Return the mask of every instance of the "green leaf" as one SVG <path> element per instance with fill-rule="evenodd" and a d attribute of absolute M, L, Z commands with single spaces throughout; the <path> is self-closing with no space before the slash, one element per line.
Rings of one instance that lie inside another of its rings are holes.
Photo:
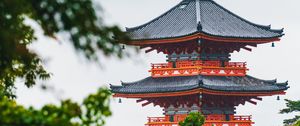
<path fill-rule="evenodd" d="M 184 121 L 179 122 L 179 125 L 182 126 L 202 126 L 205 122 L 205 118 L 201 113 L 197 112 L 191 112 L 185 119 Z"/>

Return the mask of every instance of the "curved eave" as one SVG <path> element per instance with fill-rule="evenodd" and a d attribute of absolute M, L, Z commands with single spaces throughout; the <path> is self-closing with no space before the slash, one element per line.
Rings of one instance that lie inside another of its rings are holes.
<path fill-rule="evenodd" d="M 248 23 L 253 25 L 254 26 L 259 27 L 259 28 L 267 30 L 273 32 L 280 34 L 281 34 L 282 37 L 284 34 L 284 28 L 278 29 L 271 29 L 271 25 L 263 25 L 252 22 L 232 12 L 227 9 L 221 5 L 217 3 L 214 1 L 212 1 L 214 4 L 221 8 L 228 13 Z"/>
<path fill-rule="evenodd" d="M 281 37 L 285 34 L 280 34 L 282 35 L 266 38 L 260 38 L 242 37 L 237 37 L 225 36 L 221 36 L 211 35 L 206 33 L 200 32 L 196 32 L 198 33 L 194 33 L 187 35 L 174 37 L 164 38 L 145 39 L 140 39 L 132 40 L 128 43 L 126 44 L 131 45 L 135 45 L 139 46 L 141 45 L 156 44 L 173 43 L 177 43 L 184 42 L 197 39 L 204 39 L 212 41 L 221 42 L 228 42 L 247 43 L 254 43 L 259 44 L 273 42 L 280 41 L 280 37 Z"/>
<path fill-rule="evenodd" d="M 179 3 L 164 13 L 150 21 L 141 25 L 129 28 L 127 27 L 125 28 L 127 32 L 130 32 L 135 31 L 148 25 L 164 16 L 169 13 L 173 10 L 178 7 L 182 4 L 186 2 L 183 1 Z"/>
<path fill-rule="evenodd" d="M 196 89 L 195 89 L 187 91 L 175 92 L 157 93 L 146 93 L 148 94 L 143 93 L 131 94 L 120 93 L 116 93 L 112 96 L 114 97 L 131 98 L 142 98 L 159 97 L 169 97 L 180 96 L 196 94 L 201 94 L 199 93 L 214 95 L 234 96 L 264 96 L 281 95 L 285 95 L 285 91 L 283 90 L 272 91 L 258 92 L 246 92 L 228 91 L 219 91 L 207 89 L 202 88 L 198 88 Z"/>

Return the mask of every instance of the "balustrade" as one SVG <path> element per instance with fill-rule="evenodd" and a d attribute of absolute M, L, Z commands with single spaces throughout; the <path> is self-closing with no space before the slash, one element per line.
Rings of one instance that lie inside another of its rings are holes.
<path fill-rule="evenodd" d="M 170 62 L 168 63 L 152 64 L 152 69 L 148 72 L 151 72 L 153 77 L 157 77 L 176 76 L 182 76 L 201 75 L 208 75 L 219 76 L 245 76 L 247 71 L 246 64 L 245 62 L 225 62 L 223 63 L 219 61 L 178 61 L 175 63 Z"/>
<path fill-rule="evenodd" d="M 206 118 L 204 126 L 213 126 L 211 125 L 218 126 L 224 126 L 222 125 L 227 124 L 230 126 L 238 126 L 236 125 L 245 126 L 250 126 L 254 123 L 251 120 L 251 116 L 239 116 L 231 115 L 229 116 L 229 120 L 226 120 L 225 115 L 207 115 Z M 186 115 L 175 115 L 176 119 L 173 119 L 175 120 L 171 122 L 169 119 L 171 118 L 169 116 L 161 117 L 148 117 L 148 123 L 144 125 L 149 126 L 179 126 L 178 123 L 183 120 L 185 119 Z"/>

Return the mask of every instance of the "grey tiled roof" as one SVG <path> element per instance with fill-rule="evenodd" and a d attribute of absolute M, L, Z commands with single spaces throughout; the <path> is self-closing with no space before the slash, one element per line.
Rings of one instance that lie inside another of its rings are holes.
<path fill-rule="evenodd" d="M 208 35 L 220 37 L 243 38 L 272 38 L 281 37 L 283 34 L 283 29 L 277 30 L 270 29 L 270 26 L 264 26 L 252 23 L 238 16 L 219 5 L 212 0 L 183 0 L 183 1 L 165 13 L 151 21 L 143 25 L 137 27 L 131 28 L 127 28 L 127 32 L 131 36 L 133 40 L 149 40 L 156 39 L 173 38 L 185 36 L 197 33 L 203 33 Z"/>
<path fill-rule="evenodd" d="M 277 83 L 276 80 L 263 80 L 252 77 L 248 75 L 243 77 L 223 76 L 206 76 L 198 75 L 196 76 L 184 76 L 172 77 L 156 78 L 148 77 L 142 80 L 135 82 L 130 83 L 126 83 L 122 82 L 122 86 L 117 86 L 111 85 L 111 89 L 113 93 L 137 94 L 138 93 L 158 93 L 171 92 L 186 91 L 198 88 L 210 89 L 211 90 L 232 92 L 230 91 L 239 92 L 259 92 L 280 91 L 285 90 L 289 88 L 286 83 Z"/>

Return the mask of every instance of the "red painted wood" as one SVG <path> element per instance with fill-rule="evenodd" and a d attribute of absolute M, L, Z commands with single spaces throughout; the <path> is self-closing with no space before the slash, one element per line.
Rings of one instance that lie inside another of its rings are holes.
<path fill-rule="evenodd" d="M 230 119 L 227 121 L 225 117 L 225 115 L 204 115 L 206 116 L 205 123 L 203 126 L 225 126 L 223 125 L 232 126 L 253 126 L 251 125 L 255 123 L 252 122 L 252 118 L 251 116 L 241 115 L 243 116 L 235 115 L 230 115 Z M 174 121 L 172 122 L 170 122 L 170 118 L 169 116 L 161 117 L 148 117 L 148 122 L 144 125 L 147 126 L 179 126 L 178 123 L 186 118 L 187 115 L 174 115 Z"/>
<path fill-rule="evenodd" d="M 177 61 L 176 64 L 176 68 L 173 68 L 173 66 L 171 62 L 167 63 L 151 64 L 152 69 L 148 71 L 151 72 L 152 77 L 161 77 L 180 76 L 203 75 L 212 76 L 245 76 L 248 69 L 246 67 L 246 63 L 244 62 L 225 62 L 225 66 L 223 68 L 221 65 L 220 61 L 200 61 L 202 60 L 195 61 L 191 61 L 188 60 L 184 61 Z"/>
<path fill-rule="evenodd" d="M 197 33 L 192 35 L 178 38 L 163 39 L 151 40 L 141 40 L 133 41 L 135 40 L 125 44 L 132 45 L 140 45 L 155 44 L 172 43 L 178 43 L 190 41 L 199 39 L 203 39 L 218 42 L 236 43 L 249 43 L 256 44 L 267 43 L 271 42 L 280 41 L 280 38 L 268 38 L 254 39 L 250 39 L 232 38 L 228 38 L 211 36 L 201 33 Z"/>
<path fill-rule="evenodd" d="M 247 46 L 248 45 L 254 47 L 255 47 L 258 45 L 254 43 L 237 43 L 219 42 L 207 40 L 202 40 L 204 41 L 200 44 L 199 44 L 195 41 L 184 42 L 180 43 L 168 43 L 156 44 L 152 44 L 140 45 L 142 46 L 141 48 L 151 47 L 148 49 L 147 53 L 153 51 L 153 50 L 157 50 L 158 52 L 162 52 L 165 54 L 172 54 L 173 52 L 180 53 L 185 53 L 190 54 L 194 51 L 198 52 L 199 53 L 203 52 L 210 53 L 222 53 L 220 52 L 227 53 L 231 53 L 234 51 L 238 51 L 242 48 L 246 48 L 245 49 L 250 51 L 251 49 L 245 46 Z"/>

